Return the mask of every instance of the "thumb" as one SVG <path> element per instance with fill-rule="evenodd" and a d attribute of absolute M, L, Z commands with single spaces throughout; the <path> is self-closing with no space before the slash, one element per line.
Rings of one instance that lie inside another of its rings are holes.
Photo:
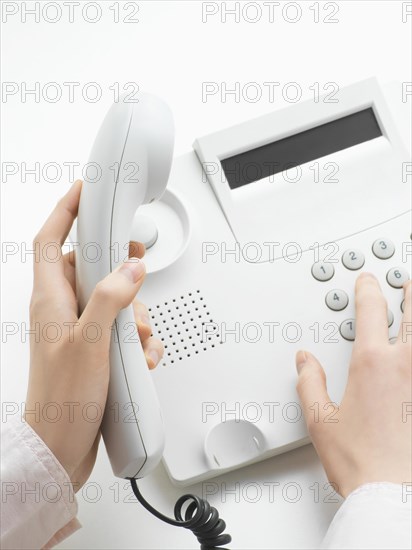
<path fill-rule="evenodd" d="M 299 351 L 296 356 L 296 366 L 298 373 L 297 391 L 302 405 L 305 418 L 309 433 L 313 435 L 314 429 L 319 422 L 322 422 L 324 417 L 327 413 L 325 406 L 331 401 L 326 388 L 326 375 L 319 361 L 310 353 L 306 351 Z"/>
<path fill-rule="evenodd" d="M 120 310 L 131 304 L 142 284 L 146 273 L 144 263 L 136 257 L 131 257 L 97 284 L 80 318 L 80 322 L 83 326 L 89 323 L 99 323 L 103 333 L 108 332 L 110 335 L 111 327 Z"/>

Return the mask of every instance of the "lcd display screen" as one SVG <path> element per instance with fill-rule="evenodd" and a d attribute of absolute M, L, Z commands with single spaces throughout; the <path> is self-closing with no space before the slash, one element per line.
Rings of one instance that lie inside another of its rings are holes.
<path fill-rule="evenodd" d="M 228 183 L 231 189 L 237 188 L 336 152 L 382 136 L 382 132 L 372 108 L 366 109 L 271 143 L 221 160 L 221 164 Z"/>

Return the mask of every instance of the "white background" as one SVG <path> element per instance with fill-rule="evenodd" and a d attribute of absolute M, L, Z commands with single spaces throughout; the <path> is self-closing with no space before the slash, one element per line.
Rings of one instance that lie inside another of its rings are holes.
<path fill-rule="evenodd" d="M 320 22 L 314 23 L 313 1 L 299 2 L 301 18 L 293 24 L 281 16 L 284 3 L 274 9 L 274 22 L 269 21 L 269 8 L 260 3 L 261 19 L 252 24 L 257 9 L 250 6 L 238 23 L 229 14 L 226 23 L 221 21 L 225 3 L 212 3 L 219 12 L 202 22 L 203 2 L 100 2 L 101 18 L 97 23 L 87 22 L 81 12 L 85 2 L 74 8 L 74 22 L 69 23 L 69 9 L 61 3 L 61 21 L 51 23 L 57 12 L 52 5 L 42 14 L 46 2 L 41 2 L 39 23 L 30 15 L 23 19 L 24 6 L 33 9 L 34 2 L 3 2 L 2 82 L 14 82 L 18 88 L 16 95 L 2 96 L 3 163 L 17 162 L 18 174 L 2 178 L 2 241 L 19 243 L 19 253 L 3 261 L 2 322 L 27 322 L 32 280 L 31 258 L 20 255 L 21 247 L 30 247 L 32 238 L 57 200 L 69 186 L 70 172 L 62 163 L 85 163 L 95 134 L 104 114 L 114 97 L 110 86 L 136 82 L 140 88 L 160 94 L 170 105 L 174 113 L 177 130 L 176 154 L 187 151 L 196 137 L 288 105 L 281 92 L 287 82 L 296 82 L 302 91 L 302 98 L 311 97 L 310 85 L 334 82 L 340 86 L 375 75 L 381 81 L 411 81 L 411 16 L 408 24 L 402 22 L 402 1 L 337 2 L 336 24 L 321 22 L 333 9 L 320 2 Z M 216 492 L 209 500 L 218 507 L 234 539 L 231 548 L 316 548 L 339 504 L 324 501 L 329 491 L 322 489 L 326 479 L 313 448 L 308 446 L 214 480 Z M 90 484 L 87 494 L 79 496 L 81 530 L 62 544 L 60 548 L 195 548 L 195 541 L 190 533 L 164 525 L 134 503 L 123 502 L 130 494 L 122 481 L 113 479 L 103 446 L 90 483 L 100 484 L 101 498 L 95 503 L 96 487 Z M 17 335 L 8 338 L 2 353 L 3 401 L 21 402 L 25 396 L 29 363 L 28 345 Z M 142 490 L 154 506 L 171 515 L 175 499 L 184 492 L 171 485 L 163 468 L 159 466 L 158 471 L 141 483 Z M 227 83 L 228 88 L 256 81 L 262 86 L 262 98 L 255 102 L 217 94 L 202 101 L 202 82 Z M 21 170 L 23 162 L 31 169 L 37 161 L 41 167 L 51 162 L 59 163 L 64 171 L 56 183 L 28 174 L 25 182 Z M 83 98 L 81 91 L 88 82 L 97 82 L 102 91 L 102 98 L 94 103 Z M 41 96 L 47 82 L 59 83 L 63 97 L 54 104 Z M 37 81 L 40 87 L 40 99 L 22 95 L 22 87 L 33 88 Z M 280 82 L 271 102 L 264 82 Z M 78 82 L 72 103 L 63 82 Z M 299 484 L 302 494 L 298 502 L 292 502 L 296 494 L 292 487 L 285 493 L 288 483 Z M 124 23 L 124 19 L 136 6 L 138 23 Z M 5 3 L 15 6 L 19 12 L 5 18 Z M 320 502 L 315 502 L 313 483 L 320 483 Z M 273 503 L 268 483 L 278 482 Z M 284 15 L 293 20 L 297 13 L 292 5 Z M 118 6 L 120 22 L 114 22 L 113 4 Z M 92 5 L 85 15 L 94 20 L 96 12 Z M 188 491 L 203 494 L 200 483 Z M 81 168 L 76 168 L 74 178 L 81 177 Z M 225 489 L 235 489 L 235 493 L 225 495 Z M 234 2 L 226 2 L 226 8 L 234 8 Z M 120 489 L 118 500 L 115 496 L 117 485 Z M 257 488 L 262 493 L 256 502 Z M 240 2 L 241 13 L 246 3 Z"/>

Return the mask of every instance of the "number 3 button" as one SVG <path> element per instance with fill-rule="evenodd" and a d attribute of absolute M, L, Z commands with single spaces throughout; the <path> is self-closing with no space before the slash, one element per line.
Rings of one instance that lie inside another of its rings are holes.
<path fill-rule="evenodd" d="M 387 239 L 379 239 L 374 242 L 372 246 L 372 250 L 375 256 L 380 259 L 388 259 L 394 255 L 395 251 L 395 247 L 393 242 Z"/>
<path fill-rule="evenodd" d="M 348 304 L 348 295 L 342 290 L 336 289 L 328 292 L 325 299 L 327 306 L 331 309 L 335 311 L 340 311 L 346 308 Z"/>

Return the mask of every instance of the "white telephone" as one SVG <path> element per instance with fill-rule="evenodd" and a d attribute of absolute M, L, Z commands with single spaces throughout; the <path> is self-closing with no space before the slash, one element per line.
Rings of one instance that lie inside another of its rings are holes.
<path fill-rule="evenodd" d="M 402 310 L 402 284 L 409 279 L 411 251 L 411 161 L 377 82 L 372 78 L 340 90 L 335 102 L 307 101 L 196 140 L 193 152 L 175 159 L 166 191 L 173 150 L 173 123 L 169 109 L 158 99 L 145 95 L 134 105 L 119 103 L 111 108 L 98 135 L 90 160 L 101 165 L 104 177 L 97 183 L 86 180 L 82 191 L 78 224 L 77 280 L 80 308 L 84 307 L 94 286 L 126 256 L 130 239 L 143 241 L 147 248 L 145 259 L 148 275 L 138 298 L 149 306 L 154 334 L 165 342 L 165 357 L 153 374 L 156 392 L 139 344 L 125 342 L 126 327 L 134 322 L 131 308 L 122 311 L 116 321 L 110 356 L 111 372 L 108 404 L 101 429 L 115 475 L 130 478 L 136 497 L 159 519 L 194 530 L 205 548 L 226 544 L 231 538 L 222 534 L 225 526 L 215 510 L 194 495 L 185 495 L 177 502 L 174 521 L 156 512 L 141 496 L 134 479 L 148 474 L 162 457 L 173 482 L 186 485 L 303 445 L 308 439 L 295 389 L 294 355 L 298 348 L 313 349 L 326 367 L 329 395 L 339 403 L 345 384 L 352 343 L 356 333 L 353 297 L 354 279 L 363 268 L 373 271 L 380 280 L 388 303 L 388 338 L 397 338 Z M 132 423 L 115 422 L 112 416 L 113 405 L 132 408 Z M 98 243 L 103 255 L 94 264 L 82 255 L 90 242 Z M 138 166 L 138 182 L 129 180 L 130 168 Z M 157 395 L 163 412 L 165 428 L 165 450 L 161 416 Z M 182 506 L 191 499 L 183 520 Z"/>
<path fill-rule="evenodd" d="M 194 483 L 308 443 L 308 438 L 296 389 L 295 353 L 299 349 L 308 349 L 317 355 L 325 366 L 330 397 L 339 404 L 344 390 L 355 331 L 354 282 L 361 269 L 372 271 L 378 278 L 388 302 L 388 338 L 398 336 L 403 295 L 402 284 L 409 278 L 412 253 L 411 228 L 411 162 L 399 131 L 404 120 L 395 118 L 397 106 L 409 110 L 400 85 L 388 103 L 375 78 L 341 88 L 330 103 L 328 97 L 302 102 L 195 140 L 194 151 L 174 159 L 168 187 L 161 200 L 139 210 L 157 226 L 157 240 L 146 252 L 147 277 L 139 296 L 151 310 L 153 333 L 164 341 L 166 355 L 153 374 L 165 421 L 166 444 L 163 461 L 173 482 L 183 485 Z"/>

